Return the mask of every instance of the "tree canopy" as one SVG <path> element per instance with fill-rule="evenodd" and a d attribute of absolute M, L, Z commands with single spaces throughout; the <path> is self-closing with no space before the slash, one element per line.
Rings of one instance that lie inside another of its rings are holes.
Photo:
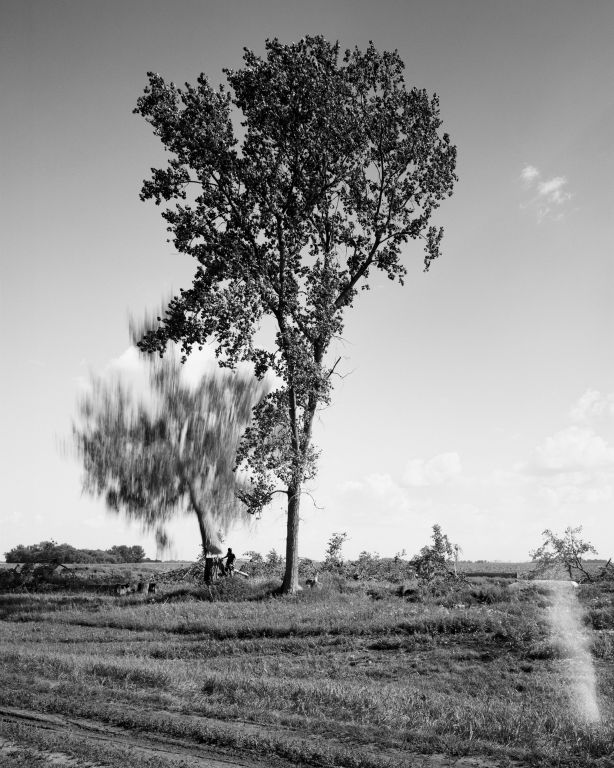
<path fill-rule="evenodd" d="M 441 576 L 449 576 L 450 572 L 448 566 L 454 556 L 455 552 L 458 552 L 459 546 L 451 543 L 447 535 L 443 533 L 439 524 L 435 524 L 432 528 L 432 544 L 423 546 L 419 553 L 412 558 L 411 563 L 418 577 L 427 580 L 431 580 Z"/>
<path fill-rule="evenodd" d="M 168 359 L 162 362 L 150 361 L 150 396 L 137 399 L 121 381 L 112 382 L 95 380 L 91 390 L 80 403 L 80 419 L 73 429 L 74 443 L 84 466 L 84 487 L 90 493 L 103 497 L 110 508 L 140 522 L 146 529 L 155 531 L 159 544 L 168 543 L 167 524 L 177 513 L 186 512 L 196 514 L 204 552 L 221 554 L 220 530 L 225 531 L 231 522 L 247 514 L 235 493 L 241 482 L 234 473 L 237 448 L 242 431 L 248 424 L 253 406 L 263 392 L 263 386 L 252 377 L 231 372 L 214 371 L 203 376 L 194 389 L 182 381 L 180 363 Z"/>
<path fill-rule="evenodd" d="M 566 570 L 571 580 L 576 572 L 580 573 L 585 580 L 592 581 L 593 577 L 586 568 L 583 558 L 587 553 L 597 554 L 595 547 L 589 542 L 582 538 L 582 526 L 574 527 L 568 526 L 561 536 L 548 529 L 544 530 L 542 534 L 544 540 L 541 546 L 535 550 L 530 552 L 530 556 L 537 566 L 537 573 L 546 573 L 559 567 Z"/>
<path fill-rule="evenodd" d="M 65 564 L 72 563 L 108 563 L 141 562 L 145 556 L 145 550 L 139 545 L 116 545 L 107 550 L 94 550 L 77 548 L 66 543 L 59 544 L 54 541 L 43 541 L 38 544 L 30 545 L 18 545 L 5 553 L 5 559 L 7 563 L 48 563 L 52 562 Z"/>
<path fill-rule="evenodd" d="M 139 344 L 143 350 L 163 354 L 169 340 L 181 344 L 184 354 L 212 340 L 221 365 L 233 367 L 241 360 L 253 363 L 258 377 L 273 369 L 282 384 L 255 407 L 254 418 L 239 448 L 239 461 L 249 467 L 255 482 L 241 498 L 253 513 L 271 500 L 272 494 L 281 489 L 288 498 L 285 592 L 297 589 L 299 502 L 303 483 L 314 476 L 317 453 L 311 441 L 315 410 L 329 402 L 334 362 L 326 358 L 332 340 L 343 332 L 344 315 L 375 269 L 402 284 L 406 275 L 402 252 L 409 240 L 423 239 L 425 270 L 439 254 L 443 230 L 430 222 L 441 201 L 453 192 L 456 150 L 441 128 L 438 98 L 405 85 L 402 62 L 397 52 L 378 52 L 373 45 L 341 54 L 339 47 L 316 35 L 287 45 L 275 39 L 266 41 L 264 58 L 246 49 L 242 69 L 225 71 L 229 87 L 214 87 L 202 73 L 195 84 L 181 88 L 153 73 L 134 111 L 147 119 L 169 155 L 167 167 L 155 169 L 142 186 L 141 199 L 172 204 L 163 212 L 175 249 L 194 258 L 197 266 L 191 289 L 181 289 Z M 256 334 L 266 316 L 275 321 L 274 337 L 262 344 Z"/>

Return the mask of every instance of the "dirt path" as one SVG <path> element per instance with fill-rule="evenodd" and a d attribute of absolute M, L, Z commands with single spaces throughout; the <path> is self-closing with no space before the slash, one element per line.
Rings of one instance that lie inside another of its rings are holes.
<path fill-rule="evenodd" d="M 142 735 L 101 722 L 73 717 L 67 717 L 55 714 L 44 714 L 20 709 L 0 707 L 0 721 L 9 722 L 58 734 L 66 735 L 113 746 L 123 745 L 146 756 L 155 756 L 164 759 L 175 760 L 179 758 L 188 766 L 195 768 L 261 768 L 272 764 L 245 760 L 217 752 L 207 747 L 196 746 L 192 743 L 165 736 L 160 738 L 153 734 Z M 62 763 L 60 753 L 50 753 L 52 764 L 83 767 L 94 764 L 66 757 Z M 0 747 L 6 753 L 18 747 L 14 742 L 0 739 Z"/>
<path fill-rule="evenodd" d="M 12 766 L 18 760 L 20 765 L 26 764 L 26 759 L 30 764 L 34 760 L 38 766 L 43 761 L 42 765 L 49 766 L 57 766 L 57 768 L 108 768 L 100 764 L 81 760 L 72 757 L 64 753 L 34 748 L 17 742 L 4 739 L 0 736 L 0 766 Z"/>
<path fill-rule="evenodd" d="M 192 742 L 150 732 L 137 732 L 94 720 L 57 714 L 40 713 L 28 710 L 2 706 L 0 710 L 0 721 L 49 732 L 56 736 L 64 734 L 73 739 L 77 736 L 81 744 L 85 741 L 94 742 L 103 747 L 106 742 L 111 747 L 123 746 L 146 757 L 154 756 L 160 760 L 168 761 L 170 766 L 177 761 L 187 768 L 290 768 L 291 764 L 275 756 L 265 756 L 261 759 L 241 757 Z M 478 757 L 452 757 L 439 754 L 429 755 L 379 749 L 356 745 L 356 751 L 389 758 L 405 768 L 505 768 L 523 768 L 520 763 L 513 761 L 499 761 Z M 57 765 L 63 768 L 99 768 L 99 764 L 49 751 L 45 755 L 49 765 Z M 23 746 L 0 736 L 0 756 Z M 248 731 L 256 726 L 252 723 L 236 722 L 235 727 Z M 296 732 L 298 738 L 309 739 L 309 734 Z"/>

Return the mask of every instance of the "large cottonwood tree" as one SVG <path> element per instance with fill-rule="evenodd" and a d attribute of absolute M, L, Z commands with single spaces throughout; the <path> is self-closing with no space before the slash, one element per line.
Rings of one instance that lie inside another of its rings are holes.
<path fill-rule="evenodd" d="M 401 261 L 405 244 L 414 238 L 425 240 L 425 270 L 438 255 L 443 231 L 430 223 L 433 212 L 454 187 L 456 150 L 441 127 L 437 97 L 404 84 L 402 61 L 396 52 L 378 52 L 371 43 L 364 53 L 357 49 L 340 56 L 339 45 L 311 36 L 289 45 L 267 40 L 264 58 L 246 49 L 242 69 L 225 71 L 229 87 L 214 88 L 202 74 L 194 86 L 177 87 L 153 72 L 135 110 L 148 121 L 170 155 L 166 168 L 154 169 L 142 189 L 141 198 L 173 203 L 163 214 L 177 250 L 195 258 L 197 267 L 192 286 L 173 297 L 163 315 L 140 342 L 141 349 L 162 354 L 169 340 L 182 343 L 184 354 L 208 341 L 215 341 L 220 364 L 232 367 L 240 361 L 251 361 L 260 377 L 271 368 L 283 384 L 259 404 L 239 450 L 239 458 L 250 468 L 255 485 L 242 498 L 254 512 L 281 489 L 288 498 L 285 592 L 298 589 L 298 533 L 301 490 L 305 481 L 314 476 L 316 453 L 311 441 L 315 411 L 330 400 L 332 363 L 326 359 L 332 339 L 342 333 L 344 317 L 375 268 L 402 283 L 407 271 Z M 269 346 L 257 346 L 254 335 L 267 315 L 276 325 Z"/>

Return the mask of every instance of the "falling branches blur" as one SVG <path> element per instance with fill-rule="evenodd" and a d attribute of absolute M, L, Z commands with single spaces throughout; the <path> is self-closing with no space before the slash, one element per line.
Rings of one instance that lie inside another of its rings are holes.
<path fill-rule="evenodd" d="M 104 498 L 109 508 L 141 523 L 146 530 L 154 531 L 159 545 L 168 546 L 167 524 L 179 513 L 194 513 L 197 518 L 204 551 L 215 554 L 221 551 L 220 532 L 225 533 L 232 522 L 248 518 L 248 510 L 237 496 L 249 490 L 249 479 L 235 470 L 237 448 L 243 432 L 249 423 L 253 407 L 266 392 L 266 386 L 250 375 L 216 369 L 206 373 L 194 388 L 182 381 L 181 364 L 175 359 L 156 360 L 148 357 L 149 391 L 138 400 L 121 380 L 93 379 L 91 388 L 79 404 L 79 419 L 73 426 L 73 443 L 84 467 L 84 489 L 92 495 Z"/>

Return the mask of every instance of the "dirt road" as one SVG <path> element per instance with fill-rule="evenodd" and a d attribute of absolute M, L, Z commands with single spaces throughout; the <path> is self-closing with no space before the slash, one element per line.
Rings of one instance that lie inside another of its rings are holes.
<path fill-rule="evenodd" d="M 73 737 L 77 736 L 82 740 L 99 742 L 102 747 L 105 743 L 114 746 L 122 745 L 145 756 L 153 756 L 176 763 L 180 758 L 182 765 L 191 768 L 260 768 L 271 765 L 271 762 L 250 761 L 227 755 L 202 746 L 167 737 L 158 737 L 154 734 L 139 734 L 101 722 L 52 714 L 44 714 L 20 709 L 1 707 L 0 712 L 0 721 L 12 723 L 50 733 Z M 94 764 L 72 758 L 54 751 L 53 758 L 48 761 L 52 764 L 83 768 Z M 19 749 L 20 745 L 13 740 L 0 739 L 0 756 Z"/>
<path fill-rule="evenodd" d="M 162 765 L 167 764 L 171 768 L 175 765 L 185 768 L 289 768 L 296 763 L 288 763 L 276 756 L 244 757 L 187 741 L 151 733 L 136 732 L 94 720 L 56 714 L 41 713 L 10 707 L 0 707 L 0 723 L 8 723 L 43 734 L 47 733 L 73 740 L 77 738 L 81 744 L 89 743 L 98 746 L 97 754 L 104 754 L 105 745 L 111 748 L 122 746 L 146 758 L 155 757 Z M 520 764 L 507 762 L 502 763 L 477 757 L 451 757 L 443 755 L 423 755 L 391 751 L 390 756 L 407 768 L 504 768 L 521 768 Z M 106 762 L 93 762 L 71 756 L 56 750 L 39 750 L 45 765 L 54 765 L 60 768 L 103 768 Z M 30 744 L 20 743 L 19 739 L 0 736 L 0 765 L 4 765 L 2 758 L 17 754 L 31 748 Z"/>

